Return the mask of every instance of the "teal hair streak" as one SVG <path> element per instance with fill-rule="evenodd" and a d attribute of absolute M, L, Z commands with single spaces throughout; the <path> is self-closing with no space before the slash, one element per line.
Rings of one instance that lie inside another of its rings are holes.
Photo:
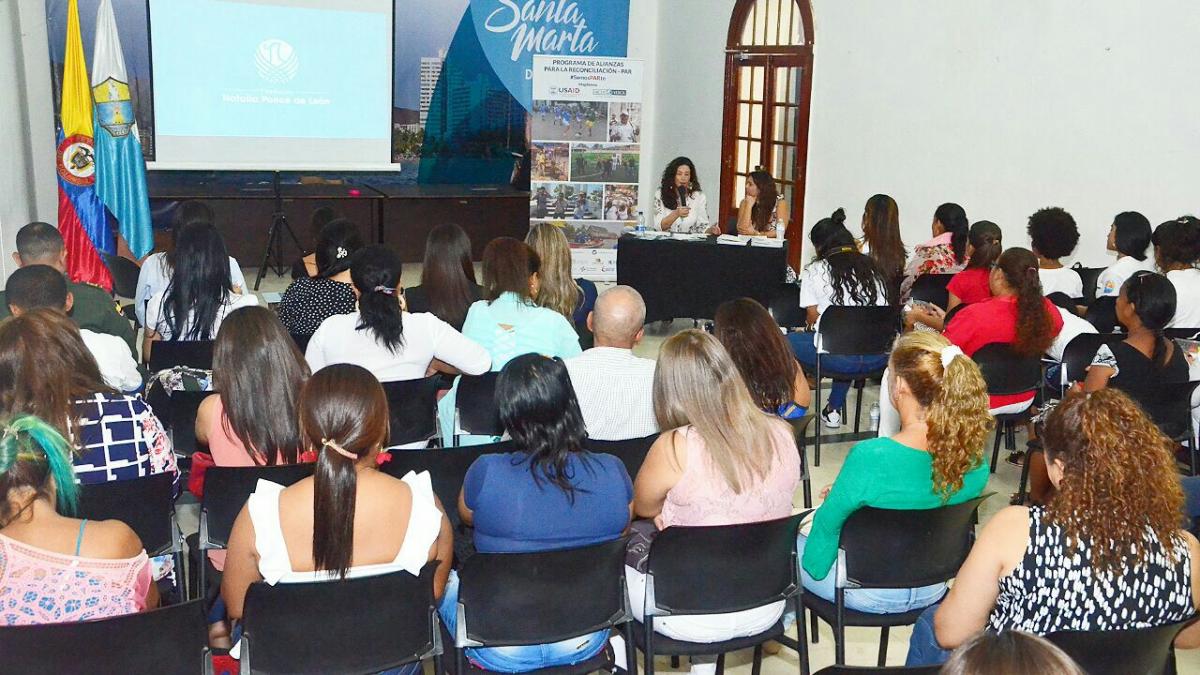
<path fill-rule="evenodd" d="M 70 445 L 62 435 L 50 425 L 35 416 L 25 415 L 13 419 L 3 427 L 3 432 L 0 436 L 0 474 L 5 473 L 18 461 L 38 461 L 44 456 L 56 485 L 57 510 L 63 515 L 74 515 L 77 509 L 79 489 L 76 483 Z"/>

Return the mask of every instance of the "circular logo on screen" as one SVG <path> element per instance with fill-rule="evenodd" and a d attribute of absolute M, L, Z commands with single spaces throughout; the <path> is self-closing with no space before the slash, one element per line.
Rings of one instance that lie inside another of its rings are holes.
<path fill-rule="evenodd" d="M 272 38 L 263 41 L 258 45 L 255 55 L 255 63 L 259 76 L 269 82 L 277 84 L 287 82 L 293 79 L 297 73 L 299 62 L 294 48 L 287 42 L 279 39 Z"/>
<path fill-rule="evenodd" d="M 57 169 L 59 174 L 66 182 L 79 186 L 93 185 L 95 168 L 93 144 L 90 137 L 82 135 L 74 135 L 64 139 L 58 146 L 57 161 Z"/>

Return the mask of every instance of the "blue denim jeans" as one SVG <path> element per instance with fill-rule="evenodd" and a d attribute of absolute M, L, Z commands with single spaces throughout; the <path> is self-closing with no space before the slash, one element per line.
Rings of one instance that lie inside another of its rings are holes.
<path fill-rule="evenodd" d="M 850 356 L 823 354 L 821 358 L 822 376 L 839 376 L 854 377 L 882 370 L 887 365 L 889 354 L 858 356 Z M 797 359 L 805 368 L 807 372 L 815 372 L 817 355 L 814 343 L 816 333 L 808 332 L 794 332 L 786 336 Z M 843 380 L 833 383 L 827 406 L 833 409 L 840 409 L 844 407 L 851 382 Z"/>
<path fill-rule="evenodd" d="M 488 670 L 513 673 L 530 671 L 548 667 L 570 665 L 584 661 L 594 656 L 603 649 L 609 637 L 609 630 L 550 644 L 504 647 L 466 648 L 466 655 L 472 661 Z M 455 636 L 457 620 L 457 602 L 459 591 L 459 580 L 456 572 L 452 570 L 446 585 L 443 598 L 439 608 L 439 615 L 451 636 Z"/>
<path fill-rule="evenodd" d="M 888 589 L 848 588 L 845 592 L 845 606 L 855 611 L 878 614 L 901 613 L 928 606 L 941 600 L 947 589 L 946 584 L 940 583 L 929 586 L 909 589 Z M 830 602 L 834 602 L 836 597 L 836 564 L 822 580 L 815 579 L 800 565 L 800 575 L 804 589 Z M 800 534 L 797 540 L 798 555 L 802 558 L 807 536 Z"/>
<path fill-rule="evenodd" d="M 934 615 L 941 604 L 928 607 L 919 617 L 913 628 L 909 644 L 909 649 L 905 665 L 909 667 L 938 665 L 943 663 L 949 658 L 950 650 L 943 649 L 937 641 L 934 629 Z"/>

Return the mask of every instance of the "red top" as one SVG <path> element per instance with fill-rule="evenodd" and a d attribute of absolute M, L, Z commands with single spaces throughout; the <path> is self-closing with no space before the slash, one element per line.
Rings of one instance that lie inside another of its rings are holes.
<path fill-rule="evenodd" d="M 991 298 L 989 283 L 990 270 L 986 268 L 973 268 L 964 270 L 954 275 L 946 289 L 955 296 L 964 304 L 970 304 L 984 301 Z"/>
<path fill-rule="evenodd" d="M 965 307 L 957 313 L 943 333 L 948 340 L 961 348 L 969 358 L 986 344 L 997 343 L 1011 344 L 1016 340 L 1017 317 L 1016 296 L 1011 296 L 996 297 Z M 994 409 L 999 407 L 1031 400 L 1035 392 L 1020 394 L 989 396 L 989 407 Z M 1044 306 L 1051 319 L 1052 335 L 1057 336 L 1063 326 L 1063 320 L 1054 304 L 1044 299 Z"/>

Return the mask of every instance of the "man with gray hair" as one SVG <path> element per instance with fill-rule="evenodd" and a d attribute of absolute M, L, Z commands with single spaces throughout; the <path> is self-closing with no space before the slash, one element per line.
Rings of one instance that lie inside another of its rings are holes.
<path fill-rule="evenodd" d="M 620 440 L 643 437 L 659 432 L 654 413 L 652 390 L 656 364 L 654 360 L 633 356 L 632 349 L 643 339 L 646 308 L 641 295 L 632 287 L 619 285 L 600 293 L 586 321 L 594 336 L 594 347 L 565 361 L 582 413 L 589 437 L 596 440 Z"/>

